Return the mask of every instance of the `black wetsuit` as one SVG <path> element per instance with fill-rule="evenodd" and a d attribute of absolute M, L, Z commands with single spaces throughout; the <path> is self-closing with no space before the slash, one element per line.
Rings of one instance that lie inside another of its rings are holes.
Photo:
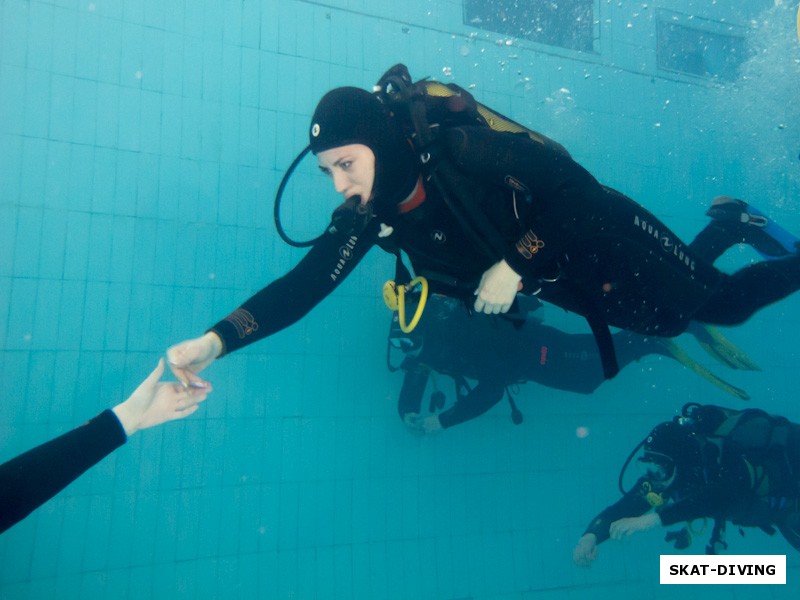
<path fill-rule="evenodd" d="M 113 411 L 107 410 L 88 422 L 56 438 L 26 452 L 0 465 L 0 533 L 11 527 L 58 493 L 96 463 L 126 442 L 127 437 L 123 428 Z"/>
<path fill-rule="evenodd" d="M 410 413 L 420 414 L 422 400 L 433 371 L 451 376 L 456 381 L 457 399 L 453 405 L 438 414 L 442 427 L 447 428 L 480 416 L 502 400 L 506 386 L 530 381 L 552 388 L 583 394 L 591 394 L 605 379 L 599 363 L 597 346 L 591 334 L 569 334 L 542 324 L 534 312 L 538 306 L 531 298 L 521 298 L 522 313 L 490 316 L 471 314 L 460 301 L 440 296 L 431 296 L 418 325 L 410 334 L 403 334 L 394 326 L 392 335 L 407 340 L 406 345 L 414 347 L 400 363 L 405 375 L 398 401 L 398 409 L 401 419 Z M 650 353 L 667 354 L 656 338 L 647 338 L 627 332 L 618 332 L 614 338 L 621 367 Z M 478 381 L 474 386 L 464 379 Z"/>
<path fill-rule="evenodd" d="M 725 275 L 697 256 L 651 213 L 625 196 L 600 184 L 555 143 L 538 143 L 524 136 L 496 132 L 486 127 L 464 127 L 445 130 L 442 140 L 456 177 L 444 183 L 473 195 L 481 214 L 502 239 L 493 238 L 494 250 L 483 250 L 458 220 L 435 184 L 425 182 L 426 200 L 405 214 L 377 215 L 362 230 L 351 233 L 325 233 L 293 270 L 264 288 L 212 329 L 222 338 L 226 354 L 295 323 L 338 286 L 375 244 L 400 248 L 408 255 L 416 273 L 430 277 L 436 291 L 463 298 L 470 297 L 483 273 L 502 257 L 523 277 L 524 293 L 538 293 L 538 297 L 583 315 L 599 326 L 611 325 L 649 335 L 674 336 L 682 332 L 691 320 L 730 325 L 745 321 L 756 309 L 782 298 L 800 288 L 800 258 L 794 257 L 751 265 L 732 275 Z M 391 235 L 378 237 L 382 231 L 381 222 L 393 227 Z"/>
<path fill-rule="evenodd" d="M 714 459 L 714 452 L 705 452 L 706 464 L 696 466 L 689 474 L 679 469 L 676 481 L 661 494 L 665 503 L 654 508 L 665 527 L 679 522 L 705 518 L 716 519 L 747 527 L 759 527 L 771 534 L 776 526 L 792 546 L 800 551 L 800 425 L 789 423 L 787 429 L 779 435 L 782 443 L 768 445 L 758 451 L 748 450 L 735 443 L 723 444 L 721 455 Z M 598 544 L 608 539 L 610 525 L 621 518 L 642 516 L 652 508 L 646 496 L 657 485 L 642 477 L 619 501 L 602 511 L 590 524 L 584 533 L 595 533 Z M 768 415 L 761 413 L 749 424 L 764 433 L 771 428 Z"/>

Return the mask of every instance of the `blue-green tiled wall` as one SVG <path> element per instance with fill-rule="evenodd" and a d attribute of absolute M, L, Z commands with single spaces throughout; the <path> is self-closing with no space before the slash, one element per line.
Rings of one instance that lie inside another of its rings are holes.
<path fill-rule="evenodd" d="M 198 334 L 303 256 L 279 242 L 272 224 L 272 197 L 285 169 L 304 144 L 308 119 L 318 98 L 335 84 L 369 86 L 393 63 L 404 61 L 416 77 L 431 76 L 469 86 L 478 99 L 564 143 L 598 178 L 638 198 L 687 238 L 703 226 L 703 209 L 715 194 L 754 196 L 789 228 L 800 229 L 797 204 L 798 179 L 785 164 L 752 162 L 775 145 L 752 135 L 753 121 L 775 130 L 773 115 L 727 112 L 735 91 L 706 81 L 657 71 L 655 57 L 655 13 L 661 8 L 760 30 L 759 11 L 770 2 L 596 1 L 597 52 L 584 54 L 513 40 L 464 25 L 459 0 L 394 2 L 270 0 L 4 1 L 0 3 L 0 461 L 65 430 L 125 397 L 150 370 L 168 345 Z M 589 518 L 616 497 L 616 471 L 628 451 L 652 425 L 690 399 L 729 403 L 728 398 L 667 359 L 645 358 L 589 398 L 526 385 L 518 398 L 526 422 L 514 428 L 503 404 L 481 419 L 426 440 L 410 435 L 395 416 L 400 376 L 387 373 L 384 359 L 388 314 L 380 300 L 380 285 L 394 272 L 392 258 L 376 253 L 333 296 L 290 330 L 214 364 L 208 371 L 216 392 L 192 418 L 142 433 L 0 539 L 0 598 L 508 598 L 638 597 L 675 598 L 679 592 L 656 586 L 657 555 L 666 550 L 659 532 L 601 548 L 601 561 L 589 572 L 572 566 L 571 549 Z M 791 298 L 728 333 L 760 362 L 764 372 L 724 375 L 753 394 L 753 403 L 800 418 L 792 405 L 798 302 Z M 322 227 L 336 200 L 312 167 L 304 167 L 288 193 L 283 217 L 294 232 L 311 237 Z M 755 531 L 732 544 L 738 552 L 786 552 L 786 546 Z M 585 324 L 548 308 L 548 320 L 582 332 Z M 705 594 L 714 599 L 751 597 L 721 587 Z M 760 597 L 794 597 L 789 587 L 759 591 Z M 786 95 L 774 77 L 768 99 Z M 790 579 L 797 583 L 797 560 L 790 556 Z M 575 436 L 578 426 L 590 428 L 586 439 Z"/>

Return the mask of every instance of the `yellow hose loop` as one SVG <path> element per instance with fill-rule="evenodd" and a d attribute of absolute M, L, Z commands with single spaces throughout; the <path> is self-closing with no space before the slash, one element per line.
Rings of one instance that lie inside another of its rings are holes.
<path fill-rule="evenodd" d="M 413 331 L 418 324 L 425 307 L 428 295 L 428 283 L 425 277 L 420 276 L 411 280 L 407 286 L 400 286 L 398 290 L 398 317 L 401 330 L 405 333 L 409 333 Z M 405 319 L 405 291 L 414 288 L 418 283 L 421 287 L 421 292 L 419 301 L 417 308 L 410 324 L 406 324 Z"/>

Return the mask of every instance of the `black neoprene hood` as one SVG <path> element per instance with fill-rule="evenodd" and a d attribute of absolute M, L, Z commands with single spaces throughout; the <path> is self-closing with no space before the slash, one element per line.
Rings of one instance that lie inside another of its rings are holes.
<path fill-rule="evenodd" d="M 335 148 L 352 144 L 362 144 L 371 149 L 375 157 L 376 168 L 374 190 L 375 209 L 380 213 L 386 213 L 411 193 L 419 175 L 419 167 L 416 155 L 395 117 L 374 94 L 356 87 L 340 87 L 332 90 L 323 96 L 315 110 L 309 131 L 309 144 L 314 154 Z"/>
<path fill-rule="evenodd" d="M 381 145 L 388 117 L 379 99 L 367 91 L 353 87 L 341 87 L 330 91 L 321 99 L 314 113 L 309 133 L 309 143 L 314 154 L 337 147 L 353 144 L 363 144 L 373 149 Z"/>
<path fill-rule="evenodd" d="M 669 457 L 678 465 L 691 465 L 698 464 L 701 459 L 698 440 L 689 427 L 681 425 L 675 422 L 665 422 L 655 427 L 647 437 L 644 446 L 645 452 L 654 452 Z"/>

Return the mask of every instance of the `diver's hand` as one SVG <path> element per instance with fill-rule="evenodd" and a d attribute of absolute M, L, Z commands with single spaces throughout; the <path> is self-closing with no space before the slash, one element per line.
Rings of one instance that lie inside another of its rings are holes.
<path fill-rule="evenodd" d="M 159 382 L 164 372 L 164 361 L 162 357 L 153 372 L 137 388 L 129 398 L 112 409 L 129 437 L 136 431 L 188 416 L 195 412 L 211 390 L 210 386 L 204 388 L 186 387 L 176 382 Z"/>
<path fill-rule="evenodd" d="M 208 332 L 203 336 L 174 345 L 167 350 L 168 365 L 176 377 L 187 387 L 205 388 L 211 384 L 196 375 L 217 359 L 222 350 L 222 342 L 218 335 L 212 332 Z"/>
<path fill-rule="evenodd" d="M 617 540 L 621 539 L 635 533 L 651 529 L 662 524 L 658 513 L 652 512 L 639 517 L 622 518 L 612 523 L 609 530 L 611 538 Z"/>
<path fill-rule="evenodd" d="M 422 419 L 419 414 L 414 412 L 410 412 L 403 415 L 403 423 L 412 431 L 416 433 L 424 433 L 422 425 Z"/>
<path fill-rule="evenodd" d="M 595 533 L 587 533 L 581 537 L 573 551 L 573 560 L 577 566 L 586 567 L 591 566 L 592 562 L 598 558 L 598 552 L 597 539 Z"/>
<path fill-rule="evenodd" d="M 424 433 L 429 434 L 437 433 L 443 429 L 438 415 L 434 414 L 422 419 L 421 425 Z"/>
<path fill-rule="evenodd" d="M 406 413 L 403 418 L 404 424 L 411 430 L 416 433 L 425 434 L 430 434 L 435 433 L 443 429 L 439 420 L 438 415 L 432 415 L 423 418 L 417 413 Z"/>
<path fill-rule="evenodd" d="M 504 259 L 492 266 L 483 274 L 475 293 L 477 297 L 474 306 L 475 311 L 487 314 L 496 314 L 508 312 L 520 288 L 521 278 L 508 264 Z"/>

